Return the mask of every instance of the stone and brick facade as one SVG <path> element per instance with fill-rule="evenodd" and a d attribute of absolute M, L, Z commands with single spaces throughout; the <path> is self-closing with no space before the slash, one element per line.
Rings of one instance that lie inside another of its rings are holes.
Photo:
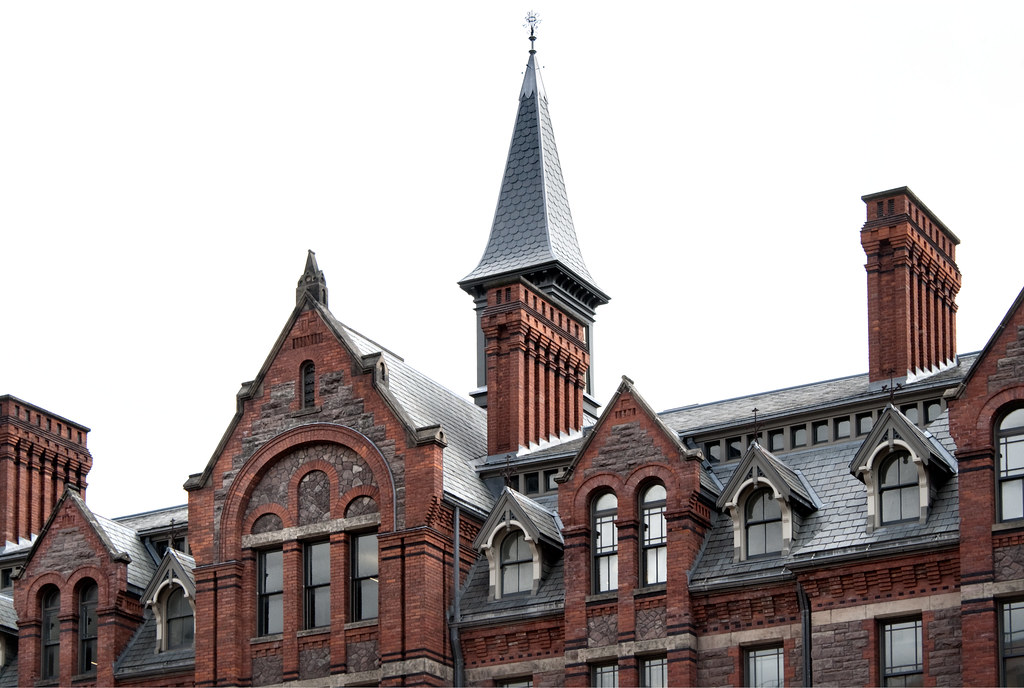
<path fill-rule="evenodd" d="M 869 356 L 868 373 L 657 413 L 627 377 L 599 413 L 589 385 L 596 308 L 609 301 L 587 269 L 576 241 L 542 83 L 531 51 L 495 219 L 481 263 L 458 284 L 473 297 L 479 323 L 480 387 L 467 399 L 426 378 L 397 355 L 341 323 L 329 309 L 326 279 L 310 251 L 296 290 L 296 303 L 259 372 L 238 391 L 236 412 L 209 461 L 186 481 L 187 507 L 108 520 L 90 512 L 83 493 L 91 461 L 83 427 L 11 396 L 0 397 L 0 522 L 7 543 L 0 555 L 0 685 L 551 685 L 880 685 L 990 685 L 1024 683 L 1024 556 L 1024 291 L 1017 297 L 982 352 L 958 355 L 955 350 L 956 236 L 906 187 L 867 195 L 861 239 L 866 256 Z"/>

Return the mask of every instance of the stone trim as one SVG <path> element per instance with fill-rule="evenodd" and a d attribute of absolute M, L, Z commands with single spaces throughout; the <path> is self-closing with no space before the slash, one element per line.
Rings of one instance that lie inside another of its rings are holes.
<path fill-rule="evenodd" d="M 553 672 L 564 672 L 565 666 L 565 657 L 554 657 L 550 658 L 523 661 L 512 663 L 505 663 L 465 670 L 466 684 L 479 684 L 490 680 L 497 681 L 509 678 Z"/>
<path fill-rule="evenodd" d="M 702 652 L 712 650 L 782 641 L 788 639 L 801 638 L 802 631 L 801 624 L 797 623 L 773 626 L 754 629 L 721 633 L 701 636 L 697 638 L 697 651 Z"/>
<path fill-rule="evenodd" d="M 417 658 L 409 660 L 397 661 L 382 663 L 380 671 L 380 678 L 402 677 L 417 674 L 425 674 L 438 677 L 450 685 L 454 677 L 452 668 L 429 658 Z"/>
<path fill-rule="evenodd" d="M 942 594 L 930 595 L 858 605 L 846 608 L 812 611 L 812 626 L 818 626 L 856 621 L 871 620 L 877 618 L 918 614 L 925 611 L 934 611 L 961 607 L 961 591 Z"/>
<path fill-rule="evenodd" d="M 280 544 L 290 541 L 303 540 L 345 531 L 353 531 L 380 525 L 380 514 L 376 513 L 350 518 L 335 519 L 303 526 L 288 527 L 281 530 L 266 533 L 243 535 L 241 545 L 243 549 L 251 549 Z"/>
<path fill-rule="evenodd" d="M 1024 593 L 1024 578 L 1015 580 L 998 582 L 990 582 L 965 585 L 961 586 L 960 596 L 965 600 L 971 600 L 971 601 Z"/>
<path fill-rule="evenodd" d="M 564 661 L 567 665 L 572 664 L 591 663 L 646 654 L 664 653 L 669 651 L 694 649 L 697 645 L 697 638 L 691 633 L 682 633 L 668 637 L 642 641 L 632 641 L 598 647 L 566 651 L 564 657 Z"/>

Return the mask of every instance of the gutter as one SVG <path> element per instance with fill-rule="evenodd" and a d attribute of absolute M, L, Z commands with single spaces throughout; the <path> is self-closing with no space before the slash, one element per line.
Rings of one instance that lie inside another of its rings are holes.
<path fill-rule="evenodd" d="M 811 610 L 808 597 L 798 579 L 796 585 L 797 596 L 801 617 L 803 686 L 808 687 L 813 686 L 812 655 L 812 637 Z"/>
<path fill-rule="evenodd" d="M 460 582 L 461 552 L 460 529 L 461 507 L 456 503 L 454 514 L 454 546 L 453 569 L 453 607 L 450 617 L 449 629 L 453 655 L 454 671 L 453 684 L 456 688 L 460 688 L 465 685 L 464 674 L 464 662 L 459 631 L 459 624 L 461 620 L 461 589 Z"/>

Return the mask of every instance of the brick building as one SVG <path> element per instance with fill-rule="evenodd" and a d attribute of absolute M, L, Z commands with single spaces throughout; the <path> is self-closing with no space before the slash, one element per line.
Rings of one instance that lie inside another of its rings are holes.
<path fill-rule="evenodd" d="M 906 187 L 864 196 L 869 356 L 868 373 L 657 413 L 627 377 L 602 408 L 591 393 L 590 370 L 596 311 L 609 300 L 587 269 L 577 243 L 535 52 L 531 50 L 493 225 L 481 262 L 458 283 L 472 297 L 478 318 L 478 381 L 470 400 L 423 376 L 394 353 L 341 323 L 329 310 L 327 283 L 311 251 L 296 290 L 296 302 L 260 371 L 238 391 L 236 413 L 206 466 L 187 480 L 188 506 L 109 520 L 93 514 L 85 503 L 88 429 L 12 397 L 0 397 L 0 522 L 7 544 L 0 556 L 0 685 L 101 684 L 261 685 L 305 681 L 347 685 L 991 685 L 1024 683 L 1024 290 L 1018 295 L 982 351 L 959 356 L 955 351 L 958 238 Z"/>

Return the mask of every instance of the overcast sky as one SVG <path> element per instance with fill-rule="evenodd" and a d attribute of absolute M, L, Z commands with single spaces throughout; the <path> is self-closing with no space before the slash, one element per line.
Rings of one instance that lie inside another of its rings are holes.
<path fill-rule="evenodd" d="M 255 377 L 291 311 L 307 248 L 314 249 L 328 280 L 332 313 L 460 394 L 475 387 L 473 301 L 455 285 L 479 262 L 490 229 L 529 46 L 522 18 L 532 8 L 541 15 L 537 46 L 576 230 L 591 274 L 613 301 L 597 312 L 594 360 L 598 400 L 605 402 L 625 373 L 657 410 L 864 372 L 867 368 L 866 288 L 859 234 L 865 215 L 862 195 L 907 184 L 960 239 L 959 352 L 980 350 L 1024 283 L 1024 233 L 1019 213 L 1024 155 L 1024 2 L 601 3 L 415 2 L 94 2 L 0 3 L 0 257 L 4 313 L 0 345 L 0 394 L 9 393 L 91 427 L 90 506 L 109 517 L 185 502 L 182 482 L 204 468 L 232 416 L 239 384 Z"/>

